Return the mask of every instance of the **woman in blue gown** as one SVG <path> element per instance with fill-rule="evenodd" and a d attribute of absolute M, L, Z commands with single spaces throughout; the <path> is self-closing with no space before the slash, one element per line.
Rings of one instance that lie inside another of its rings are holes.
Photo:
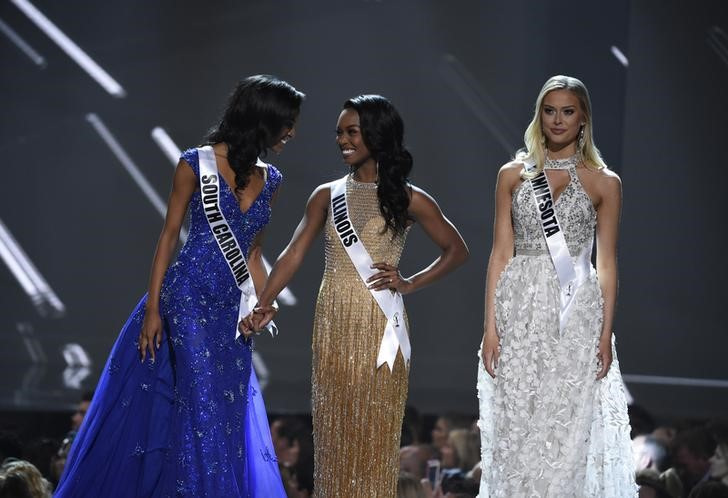
<path fill-rule="evenodd" d="M 148 293 L 141 299 L 122 329 L 102 373 L 93 401 L 68 457 L 56 497 L 285 497 L 271 441 L 263 401 L 251 363 L 251 341 L 235 337 L 241 293 L 205 214 L 200 185 L 199 149 L 185 150 L 176 169 L 166 217 L 153 262 Z M 240 81 L 219 124 L 207 138 L 218 166 L 219 207 L 246 258 L 256 289 L 262 289 L 266 276 L 260 253 L 261 232 L 270 219 L 271 201 L 282 178 L 278 169 L 257 159 L 268 150 L 279 152 L 294 133 L 294 126 L 304 95 L 285 82 L 269 76 L 253 76 Z M 174 263 L 170 264 L 186 211 L 190 214 L 190 234 Z"/>

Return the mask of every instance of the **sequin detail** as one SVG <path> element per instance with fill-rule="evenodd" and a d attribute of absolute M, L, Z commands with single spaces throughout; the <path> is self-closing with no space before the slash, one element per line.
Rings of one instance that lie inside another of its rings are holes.
<path fill-rule="evenodd" d="M 160 299 L 160 314 L 163 324 L 163 339 L 154 361 L 139 362 L 137 343 L 145 312 L 146 296 L 141 300 L 122 329 L 102 375 L 84 425 L 77 436 L 66 467 L 68 473 L 61 482 L 55 496 L 61 498 L 81 496 L 133 497 L 137 496 L 180 497 L 211 497 L 285 496 L 277 469 L 259 448 L 272 452 L 269 442 L 259 436 L 267 427 L 261 398 L 249 395 L 253 388 L 251 356 L 252 341 L 235 340 L 240 292 L 207 223 L 198 189 L 192 197 L 188 209 L 190 222 L 189 237 L 164 277 Z M 270 201 L 282 178 L 276 167 L 269 166 L 267 180 L 261 192 L 244 215 L 240 210 L 238 199 L 226 184 L 220 183 L 220 207 L 244 252 L 248 252 L 254 239 L 270 220 Z M 199 178 L 197 150 L 184 151 L 182 157 Z"/>
<path fill-rule="evenodd" d="M 564 233 L 570 254 L 578 255 L 581 249 L 592 241 L 596 224 L 596 212 L 588 195 L 584 191 L 573 163 L 565 163 L 570 179 L 569 183 L 561 194 L 557 198 L 555 204 L 555 211 L 560 223 L 564 229 Z M 511 203 L 514 234 L 514 243 L 516 254 L 520 252 L 548 254 L 548 250 L 541 227 L 540 221 L 535 208 L 531 183 L 525 180 L 515 191 Z"/>
<path fill-rule="evenodd" d="M 483 474 L 480 487 L 480 498 L 532 497 L 537 498 L 620 498 L 636 496 L 626 403 L 616 353 L 608 376 L 598 383 L 595 379 L 597 370 L 596 353 L 603 317 L 603 301 L 595 272 L 579 287 L 563 332 L 559 334 L 560 288 L 537 216 L 530 182 L 524 182 L 515 192 L 512 199 L 512 217 L 516 253 L 501 274 L 495 292 L 495 320 L 500 339 L 501 353 L 494 381 L 488 374 L 479 358 L 478 384 Z M 566 161 L 570 183 L 556 201 L 555 209 L 572 256 L 591 243 L 596 225 L 596 213 L 580 182 L 573 162 Z"/>
<path fill-rule="evenodd" d="M 393 373 L 385 366 L 376 370 L 376 357 L 387 320 L 359 276 L 334 230 L 329 212 L 325 230 L 325 268 L 316 306 L 313 343 L 313 417 L 315 452 L 314 484 L 317 497 L 396 497 L 401 427 L 408 385 L 408 371 L 399 352 Z M 382 233 L 386 223 L 379 212 L 376 185 L 357 182 L 350 177 L 347 181 L 347 196 L 350 218 L 364 245 L 374 261 L 398 265 L 407 234 L 393 237 L 390 231 Z"/>

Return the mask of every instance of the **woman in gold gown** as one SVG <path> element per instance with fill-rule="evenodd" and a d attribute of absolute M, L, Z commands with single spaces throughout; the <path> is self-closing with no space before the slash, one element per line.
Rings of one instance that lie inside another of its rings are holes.
<path fill-rule="evenodd" d="M 437 204 L 427 193 L 409 183 L 407 179 L 412 167 L 412 157 L 403 144 L 404 127 L 401 117 L 388 100 L 378 95 L 363 95 L 346 101 L 337 123 L 337 144 L 350 171 L 346 178 L 346 203 L 351 224 L 373 261 L 374 275 L 363 282 L 335 229 L 331 211 L 331 183 L 320 185 L 310 196 L 304 215 L 289 244 L 275 263 L 255 311 L 241 322 L 240 328 L 246 335 L 265 326 L 276 312 L 273 301 L 295 273 L 312 241 L 324 228 L 325 238 L 325 268 L 316 306 L 313 339 L 313 420 L 315 457 L 314 494 L 319 497 L 392 497 L 396 496 L 401 428 L 408 386 L 408 358 L 398 348 L 392 370 L 383 364 L 378 367 L 378 354 L 387 320 L 371 291 L 408 294 L 429 284 L 464 262 L 469 251 L 455 227 L 445 218 Z M 406 279 L 399 273 L 398 264 L 408 230 L 418 222 L 440 250 L 440 256 L 428 267 Z"/>

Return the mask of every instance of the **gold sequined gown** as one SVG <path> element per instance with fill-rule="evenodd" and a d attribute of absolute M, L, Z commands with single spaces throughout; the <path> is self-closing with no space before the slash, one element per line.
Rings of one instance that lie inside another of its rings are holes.
<path fill-rule="evenodd" d="M 408 386 L 408 370 L 400 350 L 392 373 L 386 364 L 377 369 L 376 361 L 386 322 L 385 317 L 358 274 L 335 232 L 330 209 L 325 230 L 325 269 L 316 305 L 313 339 L 313 420 L 315 455 L 314 491 L 317 498 L 387 498 L 396 496 L 401 428 Z M 392 238 L 392 232 L 381 233 L 385 223 L 379 211 L 375 184 L 357 182 L 349 176 L 347 180 L 347 201 L 350 218 L 361 240 L 374 261 L 398 265 L 407 233 Z"/>

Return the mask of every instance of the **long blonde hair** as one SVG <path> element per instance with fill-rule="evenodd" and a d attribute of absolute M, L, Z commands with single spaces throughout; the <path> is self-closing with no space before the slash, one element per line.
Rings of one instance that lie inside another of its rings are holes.
<path fill-rule="evenodd" d="M 516 153 L 516 160 L 522 161 L 527 160 L 536 164 L 536 168 L 529 173 L 525 172 L 521 175 L 525 178 L 532 178 L 538 175 L 543 170 L 546 154 L 545 144 L 546 140 L 543 130 L 541 118 L 544 98 L 550 91 L 565 89 L 573 93 L 579 100 L 584 122 L 584 136 L 583 145 L 580 149 L 577 142 L 577 152 L 587 167 L 594 170 L 599 170 L 607 167 L 598 149 L 594 143 L 591 104 L 587 88 L 579 79 L 573 77 L 561 75 L 557 75 L 548 79 L 540 91 L 535 105 L 534 116 L 524 134 L 525 148 L 520 150 Z"/>

